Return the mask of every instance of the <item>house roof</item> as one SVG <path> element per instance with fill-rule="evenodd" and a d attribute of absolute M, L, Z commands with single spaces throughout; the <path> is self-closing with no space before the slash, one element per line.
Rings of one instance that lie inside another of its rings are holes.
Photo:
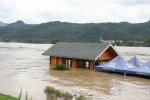
<path fill-rule="evenodd" d="M 98 56 L 101 56 L 99 55 L 110 46 L 112 46 L 108 43 L 89 43 L 73 42 L 59 42 L 57 43 L 51 47 L 46 51 L 42 54 L 44 55 L 53 56 L 61 57 L 72 58 L 80 59 L 93 60 L 97 59 Z"/>

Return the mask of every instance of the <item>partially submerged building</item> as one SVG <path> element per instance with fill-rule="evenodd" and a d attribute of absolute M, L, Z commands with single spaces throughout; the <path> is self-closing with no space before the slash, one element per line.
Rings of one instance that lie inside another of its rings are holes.
<path fill-rule="evenodd" d="M 107 43 L 89 43 L 71 42 L 59 42 L 55 44 L 42 54 L 45 55 L 50 56 L 50 64 L 51 66 L 55 66 L 57 64 L 64 64 L 69 67 L 78 68 L 84 68 L 88 69 L 93 70 L 95 65 L 98 65 L 111 60 L 117 56 L 118 56 L 118 54 L 114 47 L 111 44 Z"/>

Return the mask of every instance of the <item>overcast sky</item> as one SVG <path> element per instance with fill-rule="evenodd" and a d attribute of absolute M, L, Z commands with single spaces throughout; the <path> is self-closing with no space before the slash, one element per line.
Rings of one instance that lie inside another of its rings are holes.
<path fill-rule="evenodd" d="M 75 22 L 78 23 L 88 23 L 95 22 L 93 23 L 110 22 L 120 22 L 125 21 L 133 23 L 145 22 L 149 20 L 150 20 L 150 0 L 0 0 L 0 21 L 2 21 L 8 23 L 14 22 L 18 20 L 22 20 L 27 23 L 40 23 L 52 21 Z"/>

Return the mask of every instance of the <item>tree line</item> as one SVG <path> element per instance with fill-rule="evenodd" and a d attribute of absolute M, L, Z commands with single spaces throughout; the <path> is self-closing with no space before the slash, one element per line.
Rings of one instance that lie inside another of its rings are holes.
<path fill-rule="evenodd" d="M 150 35 L 150 21 L 143 23 L 138 23 L 134 24 L 126 22 L 114 23 L 83 23 L 85 24 L 79 23 L 72 23 L 56 21 L 54 22 L 50 22 L 39 24 L 32 24 L 34 25 L 29 24 L 25 24 L 25 23 L 21 21 L 17 21 L 17 22 L 9 24 L 3 27 L 0 27 L 0 41 L 4 41 L 9 42 L 9 41 L 20 42 L 39 43 L 54 43 L 60 41 L 64 41 L 91 42 L 98 42 L 100 41 L 100 37 L 102 37 L 103 40 L 123 40 L 127 45 L 128 41 L 132 46 L 132 41 L 129 40 L 138 41 L 145 41 L 146 45 L 150 45 L 149 41 Z"/>

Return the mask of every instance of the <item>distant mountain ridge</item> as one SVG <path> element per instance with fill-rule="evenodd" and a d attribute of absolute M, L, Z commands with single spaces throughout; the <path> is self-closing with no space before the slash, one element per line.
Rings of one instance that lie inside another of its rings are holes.
<path fill-rule="evenodd" d="M 19 20 L 17 22 L 11 23 L 6 26 L 12 27 L 11 26 L 15 27 L 13 26 L 18 27 L 25 25 L 25 23 L 23 21 Z"/>
<path fill-rule="evenodd" d="M 26 42 L 31 42 L 48 43 L 58 41 L 71 41 L 90 42 L 99 42 L 101 36 L 104 40 L 122 40 L 126 41 L 131 40 L 138 40 L 142 41 L 146 38 L 150 37 L 150 21 L 143 23 L 138 23 L 134 24 L 126 22 L 114 23 L 84 23 L 86 24 L 75 23 L 63 22 L 57 21 L 44 23 L 38 24 L 27 24 L 22 21 L 17 21 L 17 22 L 6 25 L 8 26 L 0 27 L 0 41 L 7 41 Z"/>
<path fill-rule="evenodd" d="M 6 27 L 12 28 L 16 28 L 16 29 L 20 28 L 29 27 L 30 25 L 23 22 L 24 21 L 19 20 L 13 23 L 8 24 Z"/>
<path fill-rule="evenodd" d="M 3 27 L 7 25 L 6 23 L 0 21 L 0 27 Z"/>

